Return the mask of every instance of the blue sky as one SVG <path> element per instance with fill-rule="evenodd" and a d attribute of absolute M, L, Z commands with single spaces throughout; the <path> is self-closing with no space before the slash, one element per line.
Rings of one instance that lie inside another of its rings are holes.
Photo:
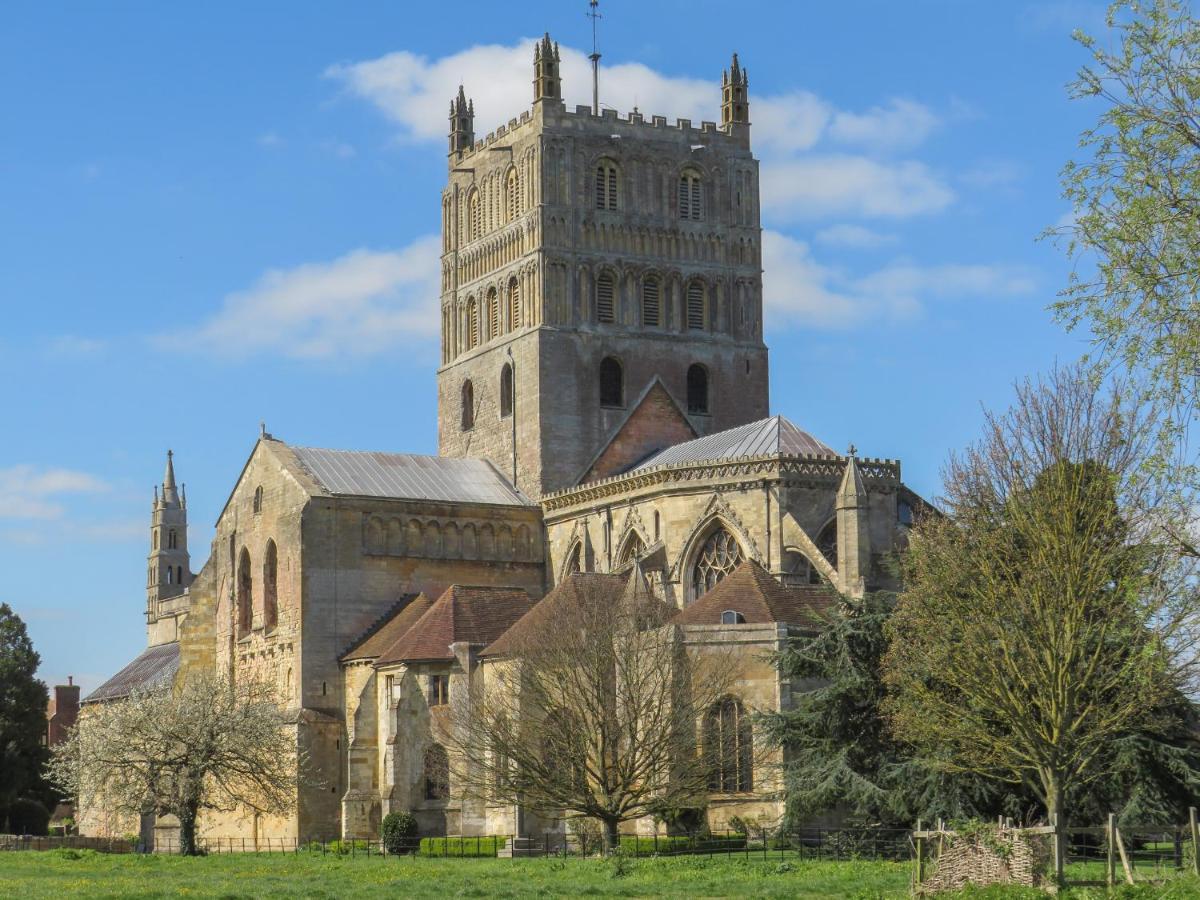
<path fill-rule="evenodd" d="M 531 40 L 547 29 L 564 47 L 567 103 L 587 101 L 584 53 L 591 49 L 585 2 L 463 3 L 453 5 L 397 3 L 7 3 L 0 40 L 0 593 L 27 620 L 50 682 L 72 674 L 90 689 L 144 645 L 144 572 L 151 494 L 170 446 L 190 500 L 194 570 L 203 565 L 217 516 L 262 421 L 285 441 L 318 446 L 436 452 L 436 245 L 448 102 L 460 79 L 476 102 L 478 135 L 517 114 L 530 102 Z M 750 73 L 754 145 L 763 165 L 767 332 L 772 351 L 772 406 L 835 447 L 855 442 L 865 455 L 901 458 L 910 485 L 935 497 L 945 455 L 977 436 L 981 405 L 1005 405 L 1014 379 L 1080 355 L 1086 336 L 1065 334 L 1045 310 L 1069 271 L 1061 251 L 1035 237 L 1067 215 L 1057 176 L 1097 109 L 1067 99 L 1064 87 L 1083 60 L 1070 29 L 1102 30 L 1103 2 L 865 2 L 853 4 L 603 0 L 601 100 L 625 112 L 717 119 L 720 73 L 735 49 Z"/>

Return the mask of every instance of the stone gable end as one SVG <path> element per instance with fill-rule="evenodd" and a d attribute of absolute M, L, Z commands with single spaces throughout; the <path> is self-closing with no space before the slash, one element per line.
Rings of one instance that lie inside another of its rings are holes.
<path fill-rule="evenodd" d="M 655 383 L 632 412 L 596 460 L 580 483 L 585 483 L 605 478 L 623 472 L 656 451 L 695 438 L 696 434 L 686 417 L 661 383 Z"/>

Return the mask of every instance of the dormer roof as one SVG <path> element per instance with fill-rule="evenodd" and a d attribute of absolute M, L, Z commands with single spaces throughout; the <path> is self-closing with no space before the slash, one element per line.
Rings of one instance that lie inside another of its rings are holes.
<path fill-rule="evenodd" d="M 739 613 L 746 624 L 765 624 L 774 623 L 813 628 L 820 626 L 838 602 L 838 595 L 828 587 L 821 585 L 791 587 L 782 584 L 755 561 L 747 560 L 714 587 L 678 614 L 672 622 L 678 625 L 721 625 L 723 614 L 728 611 Z"/>

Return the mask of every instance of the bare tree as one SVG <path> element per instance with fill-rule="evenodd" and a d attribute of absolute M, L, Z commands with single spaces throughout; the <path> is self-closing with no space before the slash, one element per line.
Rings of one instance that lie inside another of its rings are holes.
<path fill-rule="evenodd" d="M 1152 416 L 1124 399 L 1120 391 L 1100 393 L 1080 369 L 1069 369 L 1018 387 L 1016 404 L 1007 414 L 987 417 L 984 438 L 960 457 L 952 458 L 944 475 L 946 516 L 926 517 L 913 531 L 905 561 L 905 590 L 889 625 L 889 650 L 883 662 L 889 717 L 896 734 L 945 768 L 1025 783 L 1044 802 L 1049 815 L 1062 817 L 1067 792 L 1105 774 L 1113 756 L 1104 752 L 1113 740 L 1147 726 L 1171 690 L 1183 683 L 1192 662 L 1195 597 L 1188 562 L 1164 536 L 1154 483 L 1141 473 L 1152 444 Z"/>
<path fill-rule="evenodd" d="M 488 663 L 489 676 L 454 707 L 452 733 L 456 779 L 468 795 L 500 802 L 518 803 L 549 814 L 569 813 L 598 819 L 604 826 L 606 848 L 614 848 L 621 822 L 662 811 L 703 805 L 712 771 L 698 750 L 698 722 L 731 686 L 734 670 L 729 654 L 719 647 L 701 651 L 684 648 L 679 630 L 668 623 L 676 611 L 650 595 L 639 572 L 627 581 L 613 575 L 575 575 L 549 595 L 497 647 L 503 656 Z"/>
<path fill-rule="evenodd" d="M 180 684 L 132 694 L 121 700 L 89 706 L 67 740 L 55 747 L 49 769 L 51 777 L 83 806 L 140 815 L 150 813 L 175 815 L 179 819 L 181 853 L 198 853 L 195 839 L 197 820 L 202 810 L 229 811 L 241 806 L 265 813 L 285 813 L 295 808 L 302 757 L 298 752 L 295 734 L 268 685 L 258 680 L 239 680 L 235 685 L 216 675 L 194 675 Z"/>

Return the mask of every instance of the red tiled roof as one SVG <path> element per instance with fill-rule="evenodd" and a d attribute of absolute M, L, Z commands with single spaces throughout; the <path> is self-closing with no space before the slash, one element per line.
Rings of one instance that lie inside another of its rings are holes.
<path fill-rule="evenodd" d="M 678 614 L 672 622 L 679 625 L 720 625 L 723 612 L 731 610 L 741 614 L 747 624 L 780 623 L 799 626 L 820 626 L 838 600 L 837 594 L 825 586 L 786 587 L 755 562 L 749 559 L 704 595 Z"/>
<path fill-rule="evenodd" d="M 391 648 L 419 619 L 434 603 L 423 593 L 417 595 L 407 595 L 399 602 L 378 622 L 368 629 L 364 635 L 342 655 L 341 660 L 345 662 L 355 660 L 368 660 L 378 658 Z"/>
<path fill-rule="evenodd" d="M 447 660 L 454 659 L 449 646 L 454 643 L 489 644 L 506 631 L 533 607 L 534 602 L 525 590 L 512 588 L 470 587 L 453 585 L 444 592 L 385 654 L 377 661 L 377 665 L 406 661 Z"/>

